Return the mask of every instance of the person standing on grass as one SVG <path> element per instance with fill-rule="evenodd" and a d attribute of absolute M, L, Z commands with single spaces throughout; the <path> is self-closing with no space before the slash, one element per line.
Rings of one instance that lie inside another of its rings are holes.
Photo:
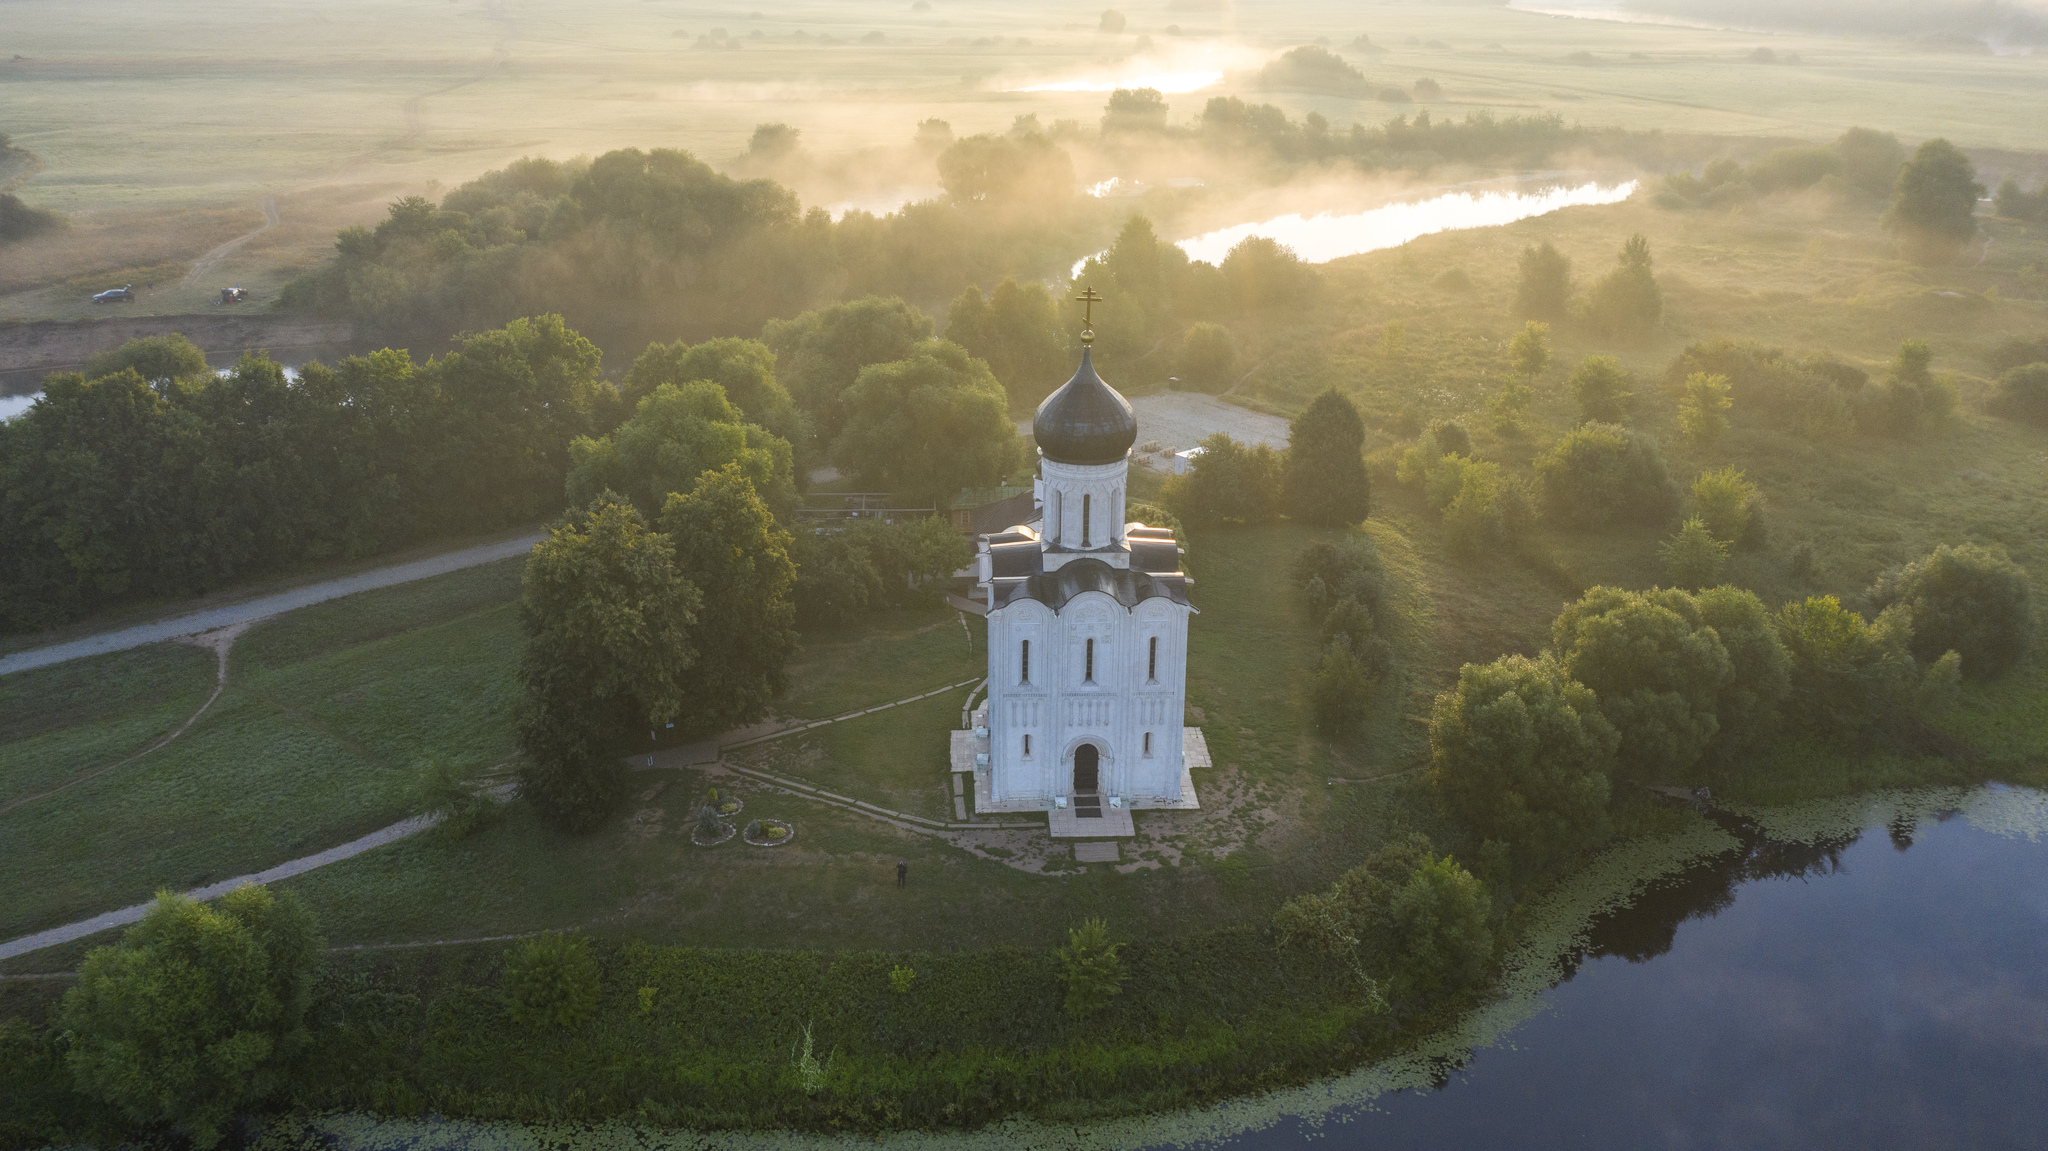
<path fill-rule="evenodd" d="M 903 859 L 899 858 L 896 865 L 896 885 L 899 889 L 907 887 L 907 862 Z"/>

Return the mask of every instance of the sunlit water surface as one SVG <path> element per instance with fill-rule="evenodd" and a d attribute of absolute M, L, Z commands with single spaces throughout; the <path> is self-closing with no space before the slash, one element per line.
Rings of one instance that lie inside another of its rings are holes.
<path fill-rule="evenodd" d="M 1454 192 L 1419 201 L 1393 204 L 1349 214 L 1288 215 L 1222 229 L 1175 242 L 1193 259 L 1220 264 L 1234 246 L 1251 236 L 1268 237 L 1286 246 L 1308 263 L 1322 263 L 1348 256 L 1400 246 L 1419 237 L 1445 231 L 1502 225 L 1574 206 L 1612 204 L 1627 199 L 1638 187 L 1634 180 L 1606 187 L 1596 182 L 1538 192 Z M 1072 271 L 1077 276 L 1087 259 L 1077 262 Z"/>

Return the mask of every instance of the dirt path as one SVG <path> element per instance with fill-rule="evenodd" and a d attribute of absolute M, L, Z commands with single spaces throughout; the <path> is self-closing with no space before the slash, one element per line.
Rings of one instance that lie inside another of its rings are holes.
<path fill-rule="evenodd" d="M 479 546 L 318 583 L 224 607 L 106 633 L 71 642 L 27 650 L 0 657 L 0 675 L 47 666 L 77 658 L 134 648 L 150 643 L 214 631 L 364 591 L 386 587 L 477 566 L 526 553 L 544 537 L 536 534 Z"/>
<path fill-rule="evenodd" d="M 134 762 L 170 744 L 193 726 L 219 698 L 227 685 L 229 652 L 234 642 L 255 621 L 249 621 L 194 636 L 182 637 L 177 641 L 214 650 L 217 657 L 217 683 L 215 689 L 201 706 L 177 728 L 143 749 L 115 763 L 87 772 L 45 792 L 11 801 L 0 807 L 0 816 L 32 802 L 55 795 L 71 787 L 98 777 Z"/>
<path fill-rule="evenodd" d="M 280 215 L 274 198 L 267 195 L 261 199 L 260 207 L 264 216 L 264 223 L 256 229 L 219 246 L 199 257 L 179 283 L 180 287 L 192 287 L 197 285 L 223 260 L 256 236 L 280 224 Z"/>

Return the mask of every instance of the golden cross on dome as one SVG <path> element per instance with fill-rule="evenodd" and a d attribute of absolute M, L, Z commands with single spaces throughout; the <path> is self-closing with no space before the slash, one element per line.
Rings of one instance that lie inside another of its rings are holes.
<path fill-rule="evenodd" d="M 1081 294 L 1073 298 L 1073 302 L 1082 302 L 1084 306 L 1084 330 L 1082 334 L 1082 341 L 1084 345 L 1092 343 L 1092 303 L 1103 301 L 1103 297 L 1091 287 L 1084 288 Z"/>

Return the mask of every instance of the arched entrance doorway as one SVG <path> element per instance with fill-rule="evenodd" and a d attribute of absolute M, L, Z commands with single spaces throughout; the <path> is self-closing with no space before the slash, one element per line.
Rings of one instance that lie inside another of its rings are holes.
<path fill-rule="evenodd" d="M 1099 750 L 1093 743 L 1082 743 L 1074 752 L 1074 792 L 1078 794 L 1094 793 L 1098 790 L 1099 780 Z"/>

